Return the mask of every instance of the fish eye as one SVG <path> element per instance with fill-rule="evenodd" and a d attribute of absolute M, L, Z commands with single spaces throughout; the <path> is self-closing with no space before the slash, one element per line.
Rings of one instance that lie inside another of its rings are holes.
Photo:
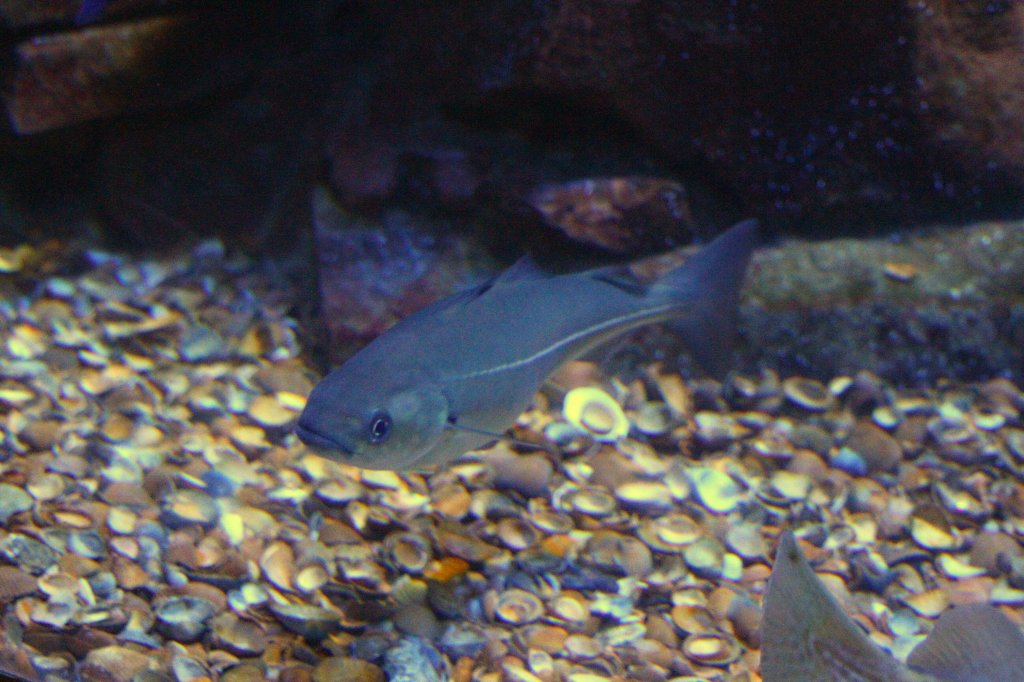
<path fill-rule="evenodd" d="M 369 441 L 373 444 L 379 444 L 385 441 L 389 436 L 392 426 L 392 420 L 388 412 L 378 411 L 371 416 L 367 427 L 367 436 Z"/>

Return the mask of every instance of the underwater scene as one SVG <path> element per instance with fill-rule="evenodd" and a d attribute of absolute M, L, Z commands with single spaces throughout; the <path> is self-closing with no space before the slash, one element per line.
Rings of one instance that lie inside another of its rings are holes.
<path fill-rule="evenodd" d="M 1013 2 L 510 1 L 372 2 L 353 0 L 0 0 L 0 596 L 0 681 L 165 682 L 1024 682 L 1024 4 Z"/>

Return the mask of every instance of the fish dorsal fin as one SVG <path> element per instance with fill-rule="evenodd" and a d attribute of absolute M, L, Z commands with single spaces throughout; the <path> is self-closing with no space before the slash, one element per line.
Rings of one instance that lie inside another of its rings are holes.
<path fill-rule="evenodd" d="M 628 267 L 622 266 L 612 266 L 614 267 L 602 268 L 593 272 L 592 277 L 593 279 L 604 282 L 635 296 L 642 296 L 647 294 L 649 290 L 648 286 L 640 281 L 636 276 Z"/>
<path fill-rule="evenodd" d="M 434 302 L 405 319 L 416 319 L 428 317 L 435 314 L 467 304 L 479 298 L 495 287 L 512 282 L 547 278 L 549 276 L 528 255 L 520 258 L 511 266 L 502 272 L 476 285 L 455 293 L 447 297 Z"/>
<path fill-rule="evenodd" d="M 455 294 L 439 302 L 445 307 L 468 302 L 480 297 L 492 289 L 502 285 L 520 281 L 543 279 L 549 277 L 536 263 L 529 255 L 524 255 L 505 270 L 475 286 Z"/>
<path fill-rule="evenodd" d="M 987 604 L 975 604 L 957 607 L 942 613 L 929 636 L 912 651 L 907 662 L 912 668 L 928 673 L 946 682 L 1024 682 L 1024 635 L 1019 627 L 1008 619 L 1002 612 Z"/>
<path fill-rule="evenodd" d="M 787 530 L 782 535 L 765 598 L 762 625 L 761 673 L 764 682 L 816 682 L 820 680 L 859 680 L 874 682 L 915 680 L 895 659 L 876 646 L 844 612 L 816 575 L 799 548 L 793 534 Z"/>
<path fill-rule="evenodd" d="M 545 279 L 550 276 L 528 255 L 523 255 L 514 263 L 504 271 L 496 276 L 491 282 L 492 286 L 507 283 L 518 281 Z"/>

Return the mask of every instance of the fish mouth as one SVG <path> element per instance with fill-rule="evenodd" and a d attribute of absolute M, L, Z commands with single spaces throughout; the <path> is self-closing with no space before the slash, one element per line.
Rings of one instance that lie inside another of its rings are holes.
<path fill-rule="evenodd" d="M 300 421 L 295 428 L 295 432 L 300 441 L 304 443 L 306 446 L 319 451 L 339 452 L 350 458 L 354 453 L 353 449 L 348 446 L 305 425 Z"/>

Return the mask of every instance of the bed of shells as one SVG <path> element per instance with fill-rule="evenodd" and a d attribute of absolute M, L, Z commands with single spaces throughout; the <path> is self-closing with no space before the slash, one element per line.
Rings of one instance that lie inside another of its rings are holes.
<path fill-rule="evenodd" d="M 0 663 L 4 672 L 32 680 L 359 680 L 428 681 L 758 680 L 760 604 L 777 535 L 783 527 L 796 527 L 816 568 L 873 638 L 901 658 L 926 634 L 934 618 L 951 605 L 979 601 L 999 603 L 1016 622 L 1024 621 L 1024 421 L 1024 394 L 1007 380 L 899 391 L 867 372 L 827 382 L 772 373 L 689 382 L 654 365 L 629 383 L 603 376 L 591 364 L 574 363 L 559 374 L 515 425 L 516 443 L 469 455 L 433 475 L 362 471 L 306 453 L 290 430 L 315 377 L 300 355 L 300 332 L 286 314 L 289 302 L 271 272 L 234 257 L 212 241 L 177 260 L 137 260 L 91 250 L 71 257 L 57 249 L 0 250 L 0 436 Z"/>

